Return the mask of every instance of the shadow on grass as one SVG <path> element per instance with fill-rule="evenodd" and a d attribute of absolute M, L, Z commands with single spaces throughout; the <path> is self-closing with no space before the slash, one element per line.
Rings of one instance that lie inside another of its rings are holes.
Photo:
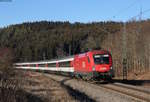
<path fill-rule="evenodd" d="M 2 88 L 1 86 L 0 91 L 0 95 L 1 99 L 0 97 L 0 102 L 44 102 L 42 99 L 38 97 L 23 90 L 15 90 L 11 88 Z"/>
<path fill-rule="evenodd" d="M 63 84 L 67 81 L 71 79 L 70 78 L 66 78 L 68 79 L 65 79 L 61 81 L 61 85 L 66 88 L 68 93 L 76 100 L 80 101 L 81 102 L 97 102 L 86 95 L 86 94 L 79 91 L 70 87 L 70 86 Z"/>
<path fill-rule="evenodd" d="M 150 86 L 150 80 L 123 80 L 117 79 L 113 79 L 112 83 L 113 82 L 116 82 L 121 83 L 133 85 L 141 86 L 145 84 L 149 84 Z"/>

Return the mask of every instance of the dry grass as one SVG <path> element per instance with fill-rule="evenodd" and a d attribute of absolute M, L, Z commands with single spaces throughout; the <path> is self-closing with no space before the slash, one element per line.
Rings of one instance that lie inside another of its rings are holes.
<path fill-rule="evenodd" d="M 24 91 L 20 89 L 20 84 L 17 80 L 11 79 L 15 76 L 14 71 L 12 65 L 13 61 L 13 57 L 11 52 L 10 49 L 6 48 L 4 48 L 2 49 L 1 47 L 0 52 L 0 102 L 27 102 L 26 97 L 26 95 Z"/>
<path fill-rule="evenodd" d="M 61 84 L 49 78 L 43 74 L 42 73 L 27 71 L 20 71 L 22 72 L 22 76 L 26 77 L 26 79 L 23 79 L 23 77 L 18 80 L 22 80 L 22 88 L 28 92 L 38 97 L 44 102 L 66 102 L 75 101 L 68 93 L 66 89 L 65 88 L 61 86 Z"/>

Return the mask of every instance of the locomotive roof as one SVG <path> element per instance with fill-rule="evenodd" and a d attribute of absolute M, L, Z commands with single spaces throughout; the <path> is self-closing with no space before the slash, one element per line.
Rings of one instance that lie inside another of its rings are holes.
<path fill-rule="evenodd" d="M 109 51 L 105 50 L 95 50 L 91 51 L 88 52 L 94 52 L 105 53 L 109 53 Z"/>
<path fill-rule="evenodd" d="M 87 53 L 91 53 L 89 52 L 93 53 L 97 53 L 96 52 L 104 54 L 102 53 L 109 53 L 109 51 L 105 50 L 93 50 L 91 51 L 90 51 L 78 54 L 76 55 L 80 55 L 83 54 L 83 55 Z"/>

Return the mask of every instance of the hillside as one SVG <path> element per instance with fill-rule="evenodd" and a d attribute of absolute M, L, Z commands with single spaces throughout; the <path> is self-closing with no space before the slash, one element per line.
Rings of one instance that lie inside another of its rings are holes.
<path fill-rule="evenodd" d="M 29 23 L 31 22 L 20 24 L 14 25 L 4 28 L 0 31 L 0 45 L 3 47 L 9 47 L 13 49 L 16 57 L 17 62 L 18 61 L 30 61 L 37 60 L 50 59 L 65 56 L 72 55 L 83 52 L 89 49 L 97 48 L 101 48 L 101 44 L 107 35 L 107 32 L 103 31 L 104 28 L 110 32 L 115 33 L 120 30 L 119 25 L 119 23 L 112 22 L 108 22 L 90 23 L 89 24 L 77 23 L 72 24 L 68 22 L 54 22 L 40 21 L 42 22 L 37 22 Z"/>

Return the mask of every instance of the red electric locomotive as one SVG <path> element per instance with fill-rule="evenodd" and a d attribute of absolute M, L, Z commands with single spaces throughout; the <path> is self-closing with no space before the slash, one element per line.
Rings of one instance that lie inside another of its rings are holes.
<path fill-rule="evenodd" d="M 102 79 L 112 79 L 110 78 L 114 77 L 114 73 L 112 65 L 112 59 L 111 54 L 107 51 L 103 51 L 99 50 L 101 51 L 90 51 L 86 53 L 77 55 L 74 56 L 74 60 L 73 63 L 74 61 L 73 67 L 74 65 L 74 72 L 77 77 L 81 77 L 87 79 L 95 78 Z"/>

